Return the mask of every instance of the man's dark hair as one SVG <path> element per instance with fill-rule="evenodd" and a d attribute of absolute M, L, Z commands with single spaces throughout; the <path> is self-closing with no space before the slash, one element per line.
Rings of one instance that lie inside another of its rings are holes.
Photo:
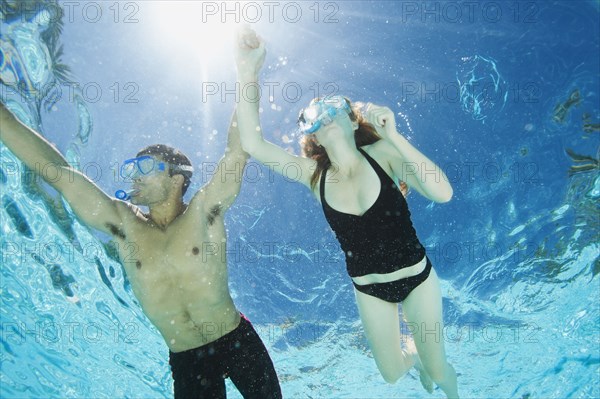
<path fill-rule="evenodd" d="M 184 182 L 182 188 L 182 195 L 185 194 L 191 182 L 192 171 L 178 169 L 177 166 L 192 166 L 191 162 L 188 157 L 178 150 L 172 147 L 162 144 L 157 144 L 146 147 L 137 153 L 136 157 L 147 155 L 160 157 L 161 159 L 169 164 L 169 175 L 172 176 L 176 174 L 181 174 L 184 178 Z"/>

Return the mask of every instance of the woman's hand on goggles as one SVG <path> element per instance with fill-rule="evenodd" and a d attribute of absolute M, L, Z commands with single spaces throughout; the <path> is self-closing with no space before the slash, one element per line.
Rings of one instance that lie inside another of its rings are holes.
<path fill-rule="evenodd" d="M 390 108 L 383 106 L 378 106 L 371 103 L 366 103 L 365 117 L 368 122 L 372 124 L 380 135 L 385 138 L 395 134 L 397 134 L 395 117 L 393 112 Z"/>

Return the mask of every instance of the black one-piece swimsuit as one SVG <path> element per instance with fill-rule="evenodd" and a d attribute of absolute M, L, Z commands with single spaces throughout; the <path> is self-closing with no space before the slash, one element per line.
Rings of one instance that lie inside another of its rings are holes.
<path fill-rule="evenodd" d="M 354 215 L 338 211 L 329 206 L 325 198 L 325 186 L 327 169 L 323 171 L 320 180 L 320 195 L 325 217 L 336 235 L 345 254 L 347 270 L 351 278 L 374 273 L 385 274 L 418 264 L 425 256 L 425 249 L 420 242 L 413 227 L 406 201 L 395 183 L 376 161 L 363 150 L 359 150 L 367 160 L 380 179 L 380 193 L 374 204 L 362 215 Z M 390 282 L 361 285 L 354 283 L 356 290 L 392 303 L 402 302 L 410 293 L 415 288 L 428 278 L 432 265 L 427 257 L 425 269 L 417 275 Z"/>

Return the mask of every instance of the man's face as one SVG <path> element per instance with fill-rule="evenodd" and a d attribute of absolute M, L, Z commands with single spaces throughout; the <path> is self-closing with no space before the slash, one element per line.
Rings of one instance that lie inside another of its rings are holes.
<path fill-rule="evenodd" d="M 173 188 L 172 180 L 167 171 L 157 174 L 134 179 L 133 186 L 134 191 L 131 195 L 131 203 L 138 205 L 151 206 L 163 202 L 167 200 L 170 192 Z"/>
<path fill-rule="evenodd" d="M 173 187 L 173 183 L 172 178 L 169 174 L 169 167 L 167 163 L 159 157 L 155 156 L 142 156 L 125 161 L 121 171 L 125 178 L 132 182 L 132 187 L 131 200 L 132 204 L 150 206 L 165 201 Z"/>

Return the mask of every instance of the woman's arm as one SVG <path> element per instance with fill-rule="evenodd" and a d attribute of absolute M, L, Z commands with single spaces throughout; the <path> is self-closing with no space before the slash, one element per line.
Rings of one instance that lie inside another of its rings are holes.
<path fill-rule="evenodd" d="M 290 178 L 297 180 L 310 188 L 310 179 L 313 171 L 316 167 L 316 162 L 311 159 L 295 156 L 276 145 L 267 141 L 263 137 L 259 117 L 259 110 L 260 92 L 258 80 L 258 76 L 266 54 L 264 43 L 251 29 L 246 28 L 239 32 L 236 54 L 236 60 L 238 72 L 238 81 L 240 92 L 240 101 L 237 106 L 237 116 L 242 146 L 246 152 L 275 171 L 283 175 L 290 174 Z"/>
<path fill-rule="evenodd" d="M 397 132 L 395 120 L 393 112 L 388 107 L 381 107 L 370 104 L 367 110 L 367 118 L 375 127 L 388 145 L 382 149 L 395 175 L 410 186 L 414 188 L 430 200 L 441 203 L 450 201 L 454 192 L 448 179 L 442 169 L 418 150 L 403 136 Z"/>

